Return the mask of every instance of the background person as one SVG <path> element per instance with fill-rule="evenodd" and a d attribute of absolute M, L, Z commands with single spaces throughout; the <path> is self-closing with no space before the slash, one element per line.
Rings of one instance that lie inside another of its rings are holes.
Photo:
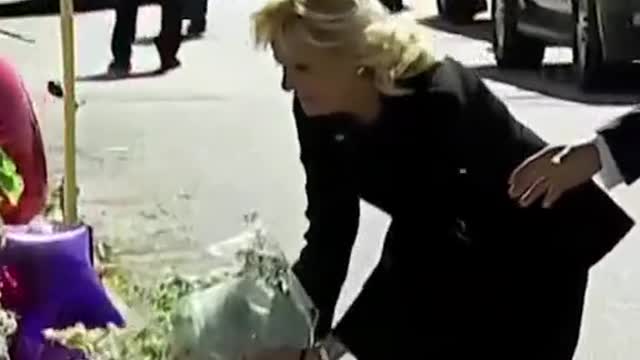
<path fill-rule="evenodd" d="M 113 59 L 108 68 L 108 74 L 117 77 L 121 77 L 129 75 L 131 68 L 132 46 L 135 40 L 138 10 L 143 0 L 117 0 L 116 7 L 116 20 L 112 36 L 111 48 Z M 157 73 L 163 73 L 180 66 L 180 62 L 176 57 L 182 41 L 182 24 L 183 0 L 159 0 L 162 9 L 161 28 L 160 35 L 153 40 L 159 54 L 160 60 L 160 67 Z"/>

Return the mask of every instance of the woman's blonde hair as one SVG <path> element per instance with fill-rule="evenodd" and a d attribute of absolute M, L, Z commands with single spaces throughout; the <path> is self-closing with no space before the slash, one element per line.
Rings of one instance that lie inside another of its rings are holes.
<path fill-rule="evenodd" d="M 273 44 L 275 40 L 281 38 L 285 29 L 294 24 L 301 25 L 310 44 L 321 47 L 347 49 L 354 52 L 362 66 L 371 71 L 377 88 L 383 93 L 393 95 L 402 94 L 412 91 L 399 86 L 399 80 L 407 79 L 430 69 L 437 61 L 429 50 L 429 34 L 426 28 L 417 23 L 415 19 L 404 14 L 392 15 L 384 8 L 378 0 L 268 0 L 266 4 L 252 16 L 256 45 L 266 47 Z"/>

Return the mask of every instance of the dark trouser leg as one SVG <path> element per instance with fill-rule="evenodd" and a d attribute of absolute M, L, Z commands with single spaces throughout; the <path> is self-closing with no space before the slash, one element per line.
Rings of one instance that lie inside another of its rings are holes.
<path fill-rule="evenodd" d="M 189 6 L 188 14 L 187 18 L 191 20 L 188 29 L 188 35 L 197 35 L 203 33 L 206 29 L 206 18 L 208 10 L 208 0 L 189 0 L 193 2 Z"/>
<path fill-rule="evenodd" d="M 208 10 L 208 0 L 194 0 L 197 1 L 197 5 L 194 10 L 195 10 L 191 18 L 192 21 L 196 22 L 200 22 L 204 23 L 205 22 Z"/>
<path fill-rule="evenodd" d="M 183 1 L 179 0 L 161 0 L 162 12 L 162 16 L 161 31 L 156 43 L 163 64 L 168 61 L 175 59 L 182 40 L 181 28 L 182 26 Z"/>
<path fill-rule="evenodd" d="M 116 7 L 116 20 L 112 36 L 111 47 L 114 63 L 119 66 L 129 66 L 131 58 L 133 41 L 135 40 L 136 32 L 137 17 L 139 4 L 139 0 L 118 0 Z"/>

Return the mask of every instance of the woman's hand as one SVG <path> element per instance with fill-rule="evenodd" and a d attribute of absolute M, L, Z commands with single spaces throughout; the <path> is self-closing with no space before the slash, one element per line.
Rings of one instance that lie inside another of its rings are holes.
<path fill-rule="evenodd" d="M 513 199 L 517 199 L 522 207 L 529 206 L 544 195 L 543 206 L 549 208 L 567 191 L 587 181 L 600 170 L 601 165 L 597 147 L 591 143 L 574 146 L 557 146 L 544 149 L 523 162 L 512 174 L 509 180 L 509 194 Z"/>
<path fill-rule="evenodd" d="M 279 350 L 267 350 L 256 353 L 246 354 L 242 357 L 242 360 L 320 360 L 319 354 L 314 350 L 308 349 L 303 355 L 303 350 L 285 349 L 281 349 Z"/>

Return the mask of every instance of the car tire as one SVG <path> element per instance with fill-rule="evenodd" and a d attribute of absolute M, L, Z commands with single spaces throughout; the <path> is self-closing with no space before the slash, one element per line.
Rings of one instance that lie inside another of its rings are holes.
<path fill-rule="evenodd" d="M 493 49 L 495 58 L 497 63 L 500 68 L 539 68 L 542 64 L 546 46 L 544 42 L 540 40 L 521 33 L 517 28 L 520 9 L 517 1 L 505 0 L 493 0 L 492 5 L 493 41 Z"/>
<path fill-rule="evenodd" d="M 599 26 L 595 0 L 577 0 L 575 8 L 575 26 L 573 52 L 573 63 L 578 82 L 580 87 L 585 90 L 591 90 L 601 86 L 606 77 L 605 65 L 603 56 L 601 36 L 598 30 Z"/>
<path fill-rule="evenodd" d="M 475 15 L 478 13 L 478 2 L 471 0 L 437 0 L 437 6 L 439 15 L 446 20 L 456 24 L 464 25 L 472 23 Z"/>

